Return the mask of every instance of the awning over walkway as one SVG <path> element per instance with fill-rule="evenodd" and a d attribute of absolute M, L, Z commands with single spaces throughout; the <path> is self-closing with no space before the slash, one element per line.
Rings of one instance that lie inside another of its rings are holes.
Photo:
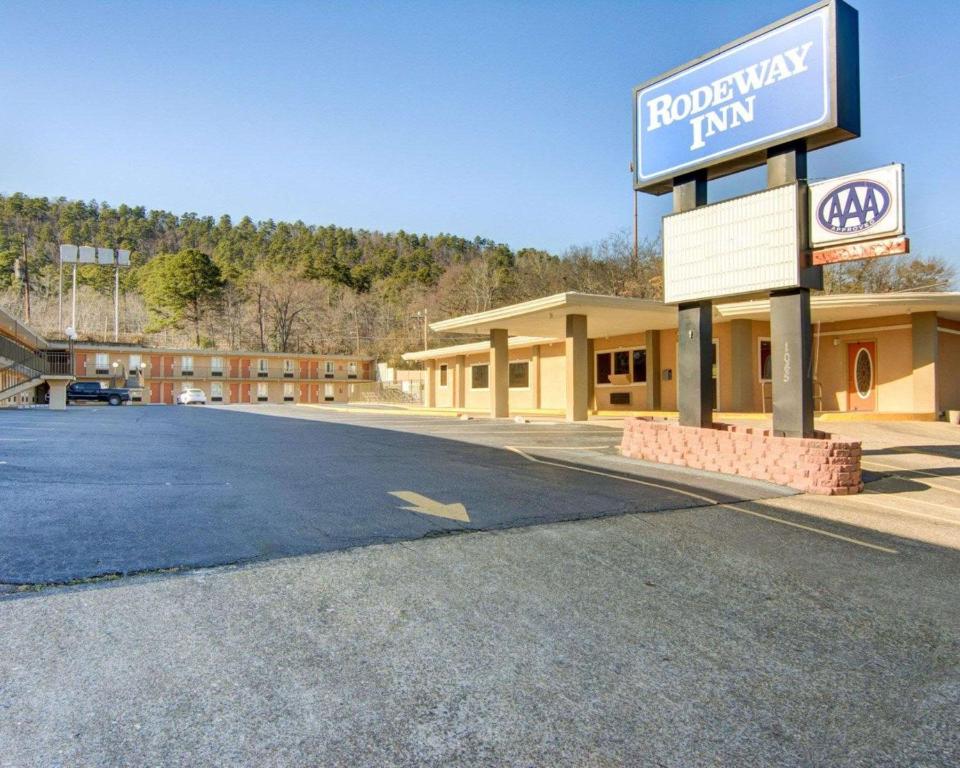
<path fill-rule="evenodd" d="M 486 334 L 493 329 L 505 329 L 510 336 L 533 336 L 563 338 L 566 331 L 565 318 L 569 315 L 583 315 L 587 317 L 587 336 L 597 338 L 651 330 L 660 330 L 677 327 L 676 308 L 655 300 L 567 292 L 487 311 L 432 323 L 430 327 L 435 331 Z"/>

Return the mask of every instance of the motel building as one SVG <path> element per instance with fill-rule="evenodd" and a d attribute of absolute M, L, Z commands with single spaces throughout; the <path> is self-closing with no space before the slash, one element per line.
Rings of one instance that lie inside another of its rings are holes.
<path fill-rule="evenodd" d="M 67 343 L 49 340 L 0 309 L 0 406 L 21 406 L 42 402 L 49 388 L 51 406 L 62 407 L 65 388 L 70 381 L 98 381 L 105 387 L 124 387 L 130 389 L 131 402 L 147 404 L 174 404 L 179 393 L 188 387 L 202 389 L 209 403 L 307 403 L 344 402 L 360 399 L 372 387 L 376 370 L 373 358 L 360 356 L 174 349 L 103 343 Z"/>
<path fill-rule="evenodd" d="M 488 412 L 496 418 L 521 413 L 563 414 L 568 421 L 586 420 L 589 415 L 625 412 L 673 415 L 677 409 L 677 308 L 659 301 L 569 292 L 433 323 L 434 332 L 484 335 L 488 340 L 404 354 L 404 360 L 422 363 L 425 373 L 424 404 L 429 407 Z M 813 384 L 816 411 L 822 414 L 857 412 L 865 417 L 934 420 L 960 408 L 960 293 L 898 293 L 812 296 Z M 713 304 L 713 371 L 715 411 L 732 414 L 770 414 L 773 392 L 769 299 Z"/>
<path fill-rule="evenodd" d="M 104 386 L 130 387 L 132 401 L 157 404 L 173 404 L 181 391 L 188 388 L 200 388 L 211 403 L 303 403 L 348 402 L 354 385 L 371 381 L 374 360 L 368 357 L 337 356 L 258 352 L 229 352 L 212 350 L 164 349 L 90 343 L 74 344 L 74 374 L 77 381 L 99 381 Z"/>

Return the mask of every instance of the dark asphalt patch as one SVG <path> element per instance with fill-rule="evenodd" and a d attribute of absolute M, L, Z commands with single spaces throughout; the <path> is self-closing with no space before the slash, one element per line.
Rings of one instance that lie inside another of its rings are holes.
<path fill-rule="evenodd" d="M 0 413 L 0 433 L 10 434 L 8 427 L 42 427 L 56 419 L 57 430 L 37 433 L 36 443 L 0 443 L 0 525 L 0 584 L 62 583 L 109 574 L 225 564 L 342 549 L 462 530 L 484 530 L 637 512 L 652 512 L 703 506 L 702 494 L 724 504 L 771 495 L 750 484 L 725 483 L 722 490 L 704 490 L 704 482 L 678 476 L 668 483 L 657 473 L 658 488 L 534 462 L 498 447 L 333 420 L 280 418 L 227 409 L 129 407 L 108 409 L 72 408 L 63 413 L 40 411 Z M 443 503 L 463 503 L 471 516 L 467 524 L 408 511 L 390 491 L 412 491 Z"/>

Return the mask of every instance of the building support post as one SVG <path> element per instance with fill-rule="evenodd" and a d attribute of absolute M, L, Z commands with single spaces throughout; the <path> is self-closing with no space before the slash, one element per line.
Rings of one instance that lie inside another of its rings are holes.
<path fill-rule="evenodd" d="M 490 399 L 490 413 L 493 418 L 504 418 L 509 416 L 508 348 L 508 332 L 504 329 L 490 329 L 490 361 L 488 373 L 488 383 Z"/>
<path fill-rule="evenodd" d="M 647 368 L 646 395 L 645 408 L 650 411 L 661 411 L 660 347 L 661 341 L 661 332 L 657 330 L 645 331 L 646 363 Z"/>
<path fill-rule="evenodd" d="M 924 312 L 911 314 L 912 335 L 913 411 L 919 413 L 933 413 L 935 420 L 939 415 L 940 407 L 936 373 L 939 362 L 938 320 L 935 312 Z"/>
<path fill-rule="evenodd" d="M 713 419 L 712 406 L 712 301 L 704 300 L 680 305 L 678 311 L 678 374 L 677 378 L 679 423 L 684 426 L 712 428 Z M 707 183 L 705 170 L 676 178 L 673 190 L 673 208 L 676 213 L 688 211 L 707 203 Z"/>
<path fill-rule="evenodd" d="M 822 269 L 818 267 L 806 267 L 801 270 L 801 287 L 771 292 L 770 298 L 773 405 L 773 430 L 775 434 L 791 437 L 812 437 L 814 432 L 814 408 L 812 374 L 813 360 L 812 356 L 813 346 L 810 301 L 810 288 L 822 286 Z M 804 182 L 807 177 L 806 149 L 802 141 L 769 150 L 767 162 L 767 187 L 771 188 L 796 181 Z M 798 211 L 801 254 L 797 258 L 804 258 L 807 240 L 806 205 L 801 203 Z M 806 194 L 800 194 L 801 202 L 806 201 Z"/>
<path fill-rule="evenodd" d="M 730 362 L 732 397 L 730 404 L 731 411 L 743 413 L 754 411 L 753 387 L 755 381 L 759 379 L 759 375 L 753 363 L 752 336 L 752 324 L 751 320 L 735 319 L 730 322 L 731 352 Z"/>
<path fill-rule="evenodd" d="M 424 397 L 423 401 L 425 407 L 430 408 L 436 407 L 436 389 L 435 374 L 436 362 L 433 360 L 427 360 L 424 365 Z"/>
<path fill-rule="evenodd" d="M 541 390 L 540 367 L 541 348 L 540 345 L 533 345 L 531 352 L 531 357 L 529 365 L 529 383 L 532 399 L 532 408 L 538 411 L 541 407 Z"/>
<path fill-rule="evenodd" d="M 588 417 L 588 354 L 587 319 L 585 315 L 566 315 L 565 359 L 566 379 L 565 395 L 566 399 L 566 421 L 585 421 Z"/>
<path fill-rule="evenodd" d="M 596 377 L 596 372 L 595 367 L 596 363 L 595 342 L 593 339 L 587 339 L 587 384 L 588 388 L 587 397 L 587 403 L 588 411 L 592 413 L 596 413 L 598 409 L 596 401 L 595 383 Z"/>
<path fill-rule="evenodd" d="M 465 408 L 465 393 L 466 359 L 465 355 L 460 355 L 455 358 L 454 376 L 453 405 L 454 408 Z"/>

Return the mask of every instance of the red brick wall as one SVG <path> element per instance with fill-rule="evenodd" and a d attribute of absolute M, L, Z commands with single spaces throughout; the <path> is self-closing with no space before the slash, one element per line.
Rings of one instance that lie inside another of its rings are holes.
<path fill-rule="evenodd" d="M 859 493 L 863 489 L 860 464 L 862 445 L 858 442 L 836 440 L 826 433 L 817 433 L 816 438 L 790 438 L 775 436 L 768 430 L 716 424 L 713 429 L 681 426 L 675 423 L 644 418 L 627 418 L 620 451 L 623 456 L 648 461 L 719 472 L 785 485 L 805 492 L 834 495 Z"/>

